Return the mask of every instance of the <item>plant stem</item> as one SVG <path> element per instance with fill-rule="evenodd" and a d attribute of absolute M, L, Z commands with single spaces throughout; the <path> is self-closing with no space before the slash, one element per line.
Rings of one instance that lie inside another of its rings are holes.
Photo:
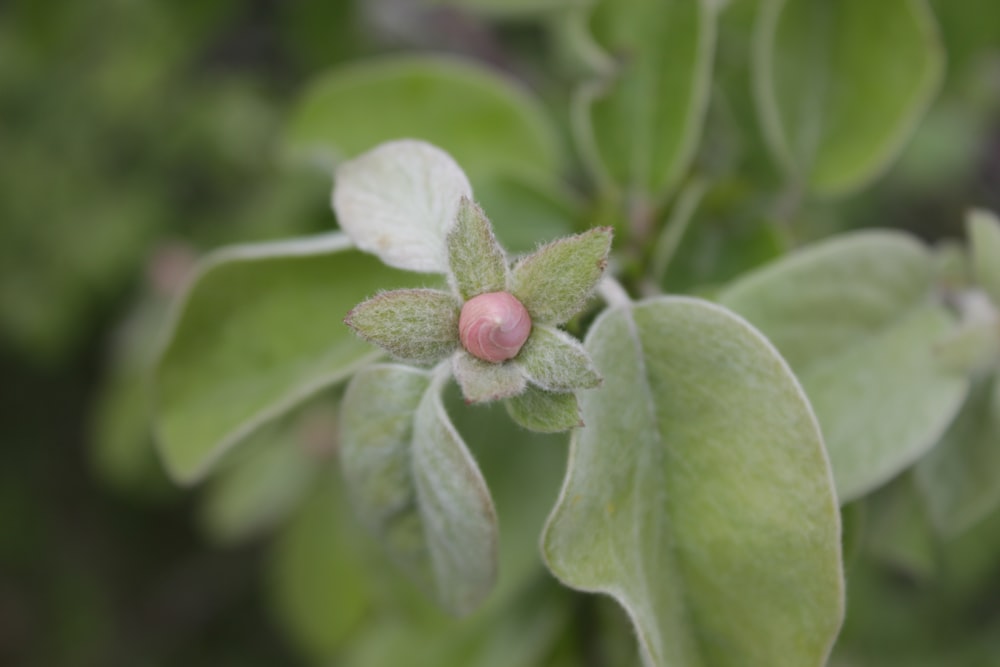
<path fill-rule="evenodd" d="M 652 280 L 657 286 L 661 285 L 671 262 L 689 225 L 695 211 L 702 200 L 709 185 L 707 181 L 700 178 L 695 178 L 685 186 L 679 195 L 663 232 L 660 236 L 654 249 L 651 261 L 650 273 Z"/>
<path fill-rule="evenodd" d="M 609 306 L 614 307 L 621 307 L 630 305 L 632 301 L 624 287 L 614 278 L 606 274 L 599 282 L 597 286 L 597 291 Z"/>

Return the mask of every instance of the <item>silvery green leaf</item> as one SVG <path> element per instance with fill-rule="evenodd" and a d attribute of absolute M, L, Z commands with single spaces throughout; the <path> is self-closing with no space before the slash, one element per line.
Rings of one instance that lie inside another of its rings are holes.
<path fill-rule="evenodd" d="M 459 344 L 458 333 L 458 322 L 460 305 L 454 296 L 446 292 L 430 289 L 408 289 L 383 292 L 358 305 L 348 313 L 345 323 L 353 329 L 364 339 L 381 347 L 398 359 L 428 364 L 439 361 L 453 352 Z"/>
<path fill-rule="evenodd" d="M 520 368 L 512 362 L 492 363 L 481 360 L 461 349 L 452 357 L 452 370 L 466 401 L 470 403 L 487 402 L 519 394 L 525 389 L 526 380 Z"/>
<path fill-rule="evenodd" d="M 996 307 L 1000 309 L 1000 220 L 991 212 L 983 210 L 974 210 L 968 215 L 967 225 L 970 242 L 973 267 L 977 281 L 990 296 Z"/>
<path fill-rule="evenodd" d="M 841 623 L 844 603 L 839 516 L 832 479 L 816 420 L 794 376 L 774 348 L 744 320 L 717 306 L 693 298 L 665 297 L 607 310 L 591 327 L 584 344 L 605 380 L 600 390 L 579 392 L 585 426 L 573 432 L 566 480 L 543 535 L 543 554 L 555 576 L 574 589 L 611 594 L 625 609 L 634 624 L 646 665 L 658 667 L 699 665 L 753 667 L 824 665 Z"/>
<path fill-rule="evenodd" d="M 462 299 L 466 300 L 481 294 L 506 290 L 509 270 L 505 253 L 497 241 L 489 221 L 478 205 L 463 196 L 460 203 L 455 225 L 449 233 L 447 239 L 452 281 Z"/>
<path fill-rule="evenodd" d="M 340 226 L 361 250 L 375 254 L 389 266 L 421 272 L 448 273 L 446 237 L 455 220 L 461 197 L 472 198 L 472 187 L 460 166 L 444 151 L 428 143 L 415 140 L 399 140 L 385 143 L 339 166 L 336 171 L 332 202 Z"/>
<path fill-rule="evenodd" d="M 936 442 L 958 410 L 968 387 L 962 376 L 941 366 L 935 355 L 936 346 L 956 325 L 948 310 L 933 301 L 933 260 L 927 248 L 911 236 L 897 232 L 874 230 L 842 235 L 801 249 L 740 278 L 718 294 L 721 303 L 747 318 L 772 341 L 799 377 L 822 426 L 841 502 L 846 503 L 881 485 L 920 458 Z"/>
<path fill-rule="evenodd" d="M 1000 315 L 984 291 L 979 289 L 970 289 L 956 295 L 962 315 L 962 321 L 956 329 L 936 343 L 934 352 L 940 367 L 963 375 L 978 376 L 990 371 L 1000 365 Z"/>
<path fill-rule="evenodd" d="M 532 383 L 545 390 L 557 392 L 563 392 L 584 388 L 593 388 L 600 384 L 601 379 L 583 346 L 578 341 L 567 334 L 553 327 L 535 324 L 527 341 L 514 361 Z"/>
<path fill-rule="evenodd" d="M 1000 375 L 994 374 L 976 381 L 964 406 L 938 444 L 915 467 L 915 478 L 937 532 L 947 537 L 956 537 L 1000 506 L 1000 484 L 996 483 L 1000 475 Z"/>
<path fill-rule="evenodd" d="M 612 237 L 612 228 L 606 227 L 593 229 L 578 235 L 559 239 L 542 247 L 518 262 L 513 269 L 511 292 L 520 300 L 536 323 L 547 324 L 562 324 L 582 309 L 606 268 Z"/>
<path fill-rule="evenodd" d="M 375 365 L 358 372 L 348 387 L 342 406 L 341 431 L 342 466 L 351 499 L 362 519 L 383 542 L 393 559 L 447 610 L 458 615 L 472 611 L 491 589 L 496 577 L 497 523 L 492 501 L 479 469 L 446 415 L 439 396 L 443 375 L 435 381 L 430 373 L 399 365 Z"/>
<path fill-rule="evenodd" d="M 509 414 L 515 422 L 529 430 L 542 433 L 557 433 L 576 427 L 583 426 L 578 400 L 574 392 L 551 392 L 529 385 L 525 391 L 507 400 L 506 405 Z"/>

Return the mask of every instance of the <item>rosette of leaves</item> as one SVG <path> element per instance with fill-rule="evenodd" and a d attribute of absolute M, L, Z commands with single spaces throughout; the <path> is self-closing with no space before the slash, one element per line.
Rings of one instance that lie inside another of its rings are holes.
<path fill-rule="evenodd" d="M 511 265 L 493 233 L 490 223 L 480 208 L 465 196 L 461 197 L 454 226 L 446 236 L 451 291 L 432 289 L 406 289 L 384 292 L 356 306 L 345 320 L 356 332 L 400 360 L 423 365 L 447 360 L 467 402 L 475 403 L 504 399 L 511 417 L 522 426 L 540 432 L 559 432 L 581 424 L 575 390 L 596 387 L 601 381 L 581 343 L 557 328 L 582 309 L 604 270 L 611 242 L 611 228 L 600 228 L 553 242 Z"/>

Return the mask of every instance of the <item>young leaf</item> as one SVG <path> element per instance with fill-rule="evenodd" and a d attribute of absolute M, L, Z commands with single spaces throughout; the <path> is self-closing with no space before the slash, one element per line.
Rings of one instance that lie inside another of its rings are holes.
<path fill-rule="evenodd" d="M 507 287 L 509 270 L 505 253 L 495 238 L 491 224 L 481 209 L 467 198 L 463 198 L 460 203 L 456 223 L 447 237 L 450 267 L 456 289 L 463 301 L 484 293 L 504 291 Z"/>
<path fill-rule="evenodd" d="M 915 478 L 937 532 L 946 537 L 956 537 L 1000 506 L 1000 486 L 996 483 L 1000 475 L 1000 375 L 995 374 L 978 381 L 973 388 L 965 405 L 939 443 L 915 468 Z"/>
<path fill-rule="evenodd" d="M 367 296 L 388 285 L 404 286 L 414 284 L 420 276 L 389 269 L 372 257 L 355 250 L 341 233 L 314 238 L 227 248 L 207 258 L 176 310 L 157 367 L 153 419 L 161 457 L 174 480 L 189 483 L 203 477 L 226 451 L 265 422 L 280 415 L 323 388 L 339 382 L 360 365 L 374 357 L 373 350 L 342 324 L 343 314 Z"/>
<path fill-rule="evenodd" d="M 709 0 L 604 0 L 596 3 L 589 23 L 596 43 L 608 53 L 621 56 L 616 70 L 610 80 L 590 83 L 579 92 L 574 103 L 573 116 L 576 139 L 592 171 L 611 180 L 623 189 L 657 199 L 664 197 L 677 182 L 694 155 L 708 103 L 712 64 L 715 50 L 716 8 Z"/>
<path fill-rule="evenodd" d="M 442 409 L 437 383 L 432 382 L 430 374 L 404 366 L 380 365 L 368 367 L 356 374 L 346 392 L 342 406 L 341 437 L 342 466 L 351 499 L 365 524 L 382 540 L 394 560 L 450 612 L 462 615 L 474 609 L 491 589 L 496 576 L 497 523 L 492 503 L 481 473 Z"/>
<path fill-rule="evenodd" d="M 524 258 L 513 269 L 511 291 L 527 309 L 535 323 L 550 324 L 561 324 L 581 310 L 605 270 L 612 239 L 612 228 L 605 227 L 592 229 L 576 236 L 559 239 L 550 243 Z"/>
<path fill-rule="evenodd" d="M 547 391 L 564 392 L 576 389 L 597 387 L 601 380 L 586 352 L 577 340 L 557 329 L 543 325 L 537 325 L 533 327 L 531 335 L 515 361 L 532 383 Z"/>
<path fill-rule="evenodd" d="M 510 417 L 518 424 L 529 430 L 542 433 L 558 433 L 583 425 L 580 415 L 580 407 L 575 393 L 571 392 L 555 393 L 533 386 L 528 386 L 524 392 L 506 400 L 506 406 Z"/>
<path fill-rule="evenodd" d="M 988 294 L 996 307 L 1000 310 L 1000 220 L 991 212 L 983 210 L 975 210 L 969 213 L 967 222 L 973 265 L 977 281 Z"/>
<path fill-rule="evenodd" d="M 375 254 L 389 266 L 421 272 L 448 273 L 446 237 L 455 221 L 461 197 L 472 198 L 472 190 L 466 175 L 449 154 L 431 144 L 414 140 L 398 140 L 385 143 L 337 167 L 332 202 L 339 224 L 360 249 Z"/>
<path fill-rule="evenodd" d="M 442 360 L 454 351 L 459 343 L 458 337 L 459 303 L 454 296 L 446 292 L 430 289 L 407 289 L 384 292 L 358 305 L 350 311 L 344 321 L 363 338 L 383 348 L 399 359 L 420 363 L 431 363 Z"/>
<path fill-rule="evenodd" d="M 646 664 L 659 667 L 678 665 L 823 665 L 840 626 L 843 608 L 839 513 L 818 427 L 805 397 L 787 366 L 765 339 L 741 319 L 712 304 L 691 298 L 661 298 L 605 312 L 590 329 L 585 345 L 605 379 L 602 389 L 580 393 L 585 426 L 573 433 L 566 481 L 543 534 L 543 553 L 552 571 L 566 584 L 585 591 L 609 593 L 623 605 L 634 622 Z"/>
<path fill-rule="evenodd" d="M 804 249 L 740 278 L 719 294 L 719 302 L 746 317 L 774 343 L 799 377 L 822 426 L 841 502 L 846 503 L 877 487 L 917 460 L 936 442 L 957 411 L 968 387 L 965 379 L 944 369 L 935 358 L 935 345 L 953 328 L 953 319 L 943 307 L 932 303 L 932 259 L 926 248 L 905 234 L 882 231 L 851 233 Z"/>
<path fill-rule="evenodd" d="M 765 0 L 761 4 L 754 49 L 754 91 L 763 129 L 772 151 L 793 180 L 805 180 L 815 192 L 826 195 L 844 194 L 863 186 L 883 171 L 907 140 L 938 89 L 943 73 L 943 53 L 932 14 L 924 0 L 842 0 L 830 3 L 825 0 Z"/>
<path fill-rule="evenodd" d="M 467 402 L 474 403 L 497 400 L 521 393 L 527 384 L 525 378 L 519 367 L 512 363 L 490 363 L 476 358 L 463 350 L 453 356 L 453 373 Z"/>

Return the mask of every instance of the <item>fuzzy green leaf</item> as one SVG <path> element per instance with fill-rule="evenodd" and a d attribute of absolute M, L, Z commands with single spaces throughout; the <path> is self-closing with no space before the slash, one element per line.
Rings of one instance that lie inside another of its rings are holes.
<path fill-rule="evenodd" d="M 988 294 L 996 307 L 1000 309 L 1000 220 L 991 212 L 983 210 L 973 210 L 967 218 L 967 226 L 970 243 L 973 267 L 977 281 Z"/>
<path fill-rule="evenodd" d="M 514 360 L 531 382 L 542 389 L 555 392 L 564 392 L 576 389 L 597 387 L 602 380 L 596 371 L 587 353 L 579 342 L 567 334 L 555 328 L 536 324 L 523 348 Z"/>
<path fill-rule="evenodd" d="M 556 433 L 583 426 L 578 400 L 574 392 L 551 392 L 529 385 L 524 392 L 506 400 L 506 406 L 509 414 L 516 423 L 532 431 L 543 433 Z"/>
<path fill-rule="evenodd" d="M 937 531 L 947 537 L 957 536 L 985 517 L 1000 505 L 1000 484 L 996 483 L 1000 475 L 1000 375 L 994 374 L 977 382 L 963 408 L 941 440 L 929 454 L 917 464 L 915 471 L 916 480 Z"/>
<path fill-rule="evenodd" d="M 872 490 L 912 464 L 936 442 L 961 405 L 968 384 L 963 378 L 944 369 L 935 357 L 935 346 L 955 325 L 947 310 L 932 302 L 932 257 L 925 247 L 907 234 L 883 231 L 867 231 L 842 236 L 807 247 L 739 279 L 719 294 L 720 302 L 746 317 L 775 344 L 802 382 L 822 426 L 841 502 L 845 503 Z"/>
<path fill-rule="evenodd" d="M 520 368 L 512 363 L 491 363 L 481 360 L 462 350 L 453 356 L 453 373 L 467 402 L 476 403 L 496 400 L 519 394 L 525 389 L 526 380 Z"/>
<path fill-rule="evenodd" d="M 389 269 L 373 257 L 353 249 L 341 233 L 314 238 L 227 248 L 207 258 L 175 311 L 166 346 L 158 361 L 153 419 L 159 449 L 166 467 L 175 481 L 192 482 L 205 475 L 224 453 L 268 420 L 277 417 L 325 387 L 337 383 L 374 356 L 372 348 L 356 337 L 342 322 L 343 314 L 370 294 L 387 285 L 412 285 L 421 277 Z"/>
<path fill-rule="evenodd" d="M 363 520 L 383 542 L 394 560 L 449 611 L 461 615 L 475 609 L 492 587 L 496 577 L 497 524 L 493 504 L 477 466 L 443 410 L 438 385 L 428 373 L 402 366 L 379 365 L 360 370 L 349 386 L 342 405 L 341 450 L 343 471 L 353 503 Z"/>
<path fill-rule="evenodd" d="M 337 167 L 332 202 L 339 224 L 359 248 L 376 255 L 388 265 L 407 270 L 446 274 L 448 270 L 447 235 L 455 221 L 461 197 L 471 198 L 472 190 L 466 175 L 452 157 L 435 146 L 417 140 L 398 140 L 385 143 Z"/>
<path fill-rule="evenodd" d="M 566 481 L 543 534 L 543 553 L 551 569 L 566 584 L 582 590 L 609 593 L 625 607 L 635 626 L 647 666 L 699 665 L 753 667 L 824 664 L 842 621 L 843 605 L 839 513 L 818 427 L 805 397 L 786 364 L 766 340 L 743 320 L 710 303 L 688 298 L 661 298 L 605 312 L 590 329 L 585 344 L 605 382 L 599 390 L 580 393 L 585 427 L 573 432 Z"/>
<path fill-rule="evenodd" d="M 842 194 L 863 186 L 884 170 L 908 139 L 937 91 L 943 74 L 943 53 L 933 16 L 924 0 L 838 0 L 765 0 L 761 5 L 754 52 L 754 90 L 764 132 L 774 154 L 792 180 L 806 180 L 814 191 L 828 195 Z"/>
<path fill-rule="evenodd" d="M 586 161 L 599 178 L 609 179 L 629 193 L 639 193 L 655 200 L 663 197 L 678 182 L 695 153 L 708 104 L 715 43 L 717 9 L 710 0 L 604 0 L 595 3 L 588 24 L 593 32 L 595 44 L 619 60 L 612 64 L 608 58 L 608 79 L 589 83 L 576 96 L 573 114 L 575 136 Z"/>
<path fill-rule="evenodd" d="M 511 292 L 518 298 L 528 311 L 534 322 L 542 324 L 562 324 L 582 309 L 606 268 L 612 237 L 612 229 L 608 227 L 592 229 L 581 234 L 553 241 L 518 262 L 513 271 Z"/>
<path fill-rule="evenodd" d="M 446 292 L 430 289 L 408 289 L 384 292 L 358 305 L 348 313 L 345 323 L 353 329 L 364 339 L 381 347 L 398 359 L 421 363 L 433 363 L 446 357 L 456 349 L 459 343 L 458 334 L 458 324 L 460 305 L 454 296 Z"/>
<path fill-rule="evenodd" d="M 464 301 L 481 294 L 506 290 L 509 271 L 505 252 L 496 240 L 490 223 L 480 207 L 467 198 L 461 198 L 456 222 L 447 238 L 451 276 L 457 292 Z"/>

